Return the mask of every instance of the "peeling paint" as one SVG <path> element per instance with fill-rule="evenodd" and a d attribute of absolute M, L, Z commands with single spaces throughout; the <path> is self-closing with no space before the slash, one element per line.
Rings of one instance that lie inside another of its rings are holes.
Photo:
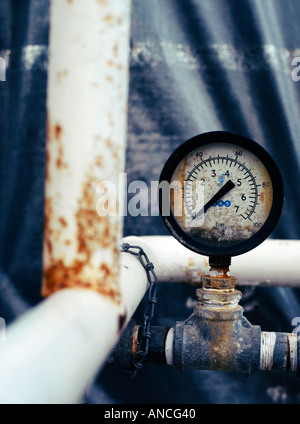
<path fill-rule="evenodd" d="M 208 355 L 210 359 L 210 366 L 212 370 L 236 371 L 236 364 L 235 351 L 232 347 L 236 345 L 236 341 L 234 335 L 234 330 L 236 324 L 234 320 L 229 320 L 225 321 L 215 322 L 211 327 L 211 339 L 208 345 Z"/>
<path fill-rule="evenodd" d="M 60 84 L 62 82 L 63 78 L 67 78 L 69 74 L 69 71 L 68 70 L 65 70 L 61 71 L 57 71 L 57 84 Z"/>
<path fill-rule="evenodd" d="M 260 368 L 261 370 L 268 371 L 272 369 L 273 365 L 273 358 L 276 341 L 276 333 L 274 332 L 262 332 L 261 335 L 261 349 Z"/>
<path fill-rule="evenodd" d="M 237 278 L 230 276 L 227 275 L 229 268 L 225 268 L 227 269 L 220 269 L 217 271 L 217 275 L 203 275 L 202 278 L 203 287 L 206 289 L 214 289 L 222 291 L 223 290 L 231 290 L 235 288 L 237 284 Z"/>
<path fill-rule="evenodd" d="M 76 250 L 76 256 L 72 263 L 66 264 L 63 259 L 55 260 L 52 255 L 53 254 L 52 239 L 53 232 L 50 228 L 50 223 L 53 218 L 53 208 L 49 199 L 46 203 L 46 222 L 45 241 L 48 253 L 50 265 L 45 271 L 44 280 L 43 295 L 47 296 L 52 293 L 63 288 L 78 288 L 83 287 L 95 290 L 110 297 L 116 302 L 120 303 L 120 293 L 118 285 L 118 278 L 119 268 L 118 264 L 119 252 L 116 248 L 117 242 L 118 224 L 111 225 L 109 217 L 98 217 L 95 206 L 97 201 L 95 188 L 97 181 L 93 174 L 96 167 L 101 166 L 101 160 L 96 156 L 95 163 L 91 168 L 91 174 L 87 176 L 85 184 L 83 185 L 82 196 L 78 203 L 77 211 L 75 215 L 75 220 L 77 229 Z M 108 249 L 114 258 L 114 267 L 104 261 L 100 263 L 97 270 L 93 265 L 93 261 L 95 254 L 99 248 Z M 58 222 L 63 229 L 68 226 L 67 220 L 63 217 L 59 215 Z M 61 239 L 61 234 L 57 233 L 58 239 Z"/>

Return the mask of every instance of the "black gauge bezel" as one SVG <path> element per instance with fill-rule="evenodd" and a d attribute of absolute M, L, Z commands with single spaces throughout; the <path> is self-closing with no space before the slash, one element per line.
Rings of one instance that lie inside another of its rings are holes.
<path fill-rule="evenodd" d="M 159 207 L 160 213 L 165 224 L 173 236 L 182 244 L 189 249 L 197 253 L 207 256 L 221 256 L 233 257 L 248 252 L 263 242 L 271 234 L 279 219 L 282 211 L 284 199 L 284 190 L 282 178 L 279 170 L 274 161 L 266 150 L 253 140 L 237 134 L 221 131 L 215 131 L 198 135 L 188 140 L 177 148 L 169 158 L 164 166 L 160 176 L 159 183 L 166 180 L 170 185 L 173 174 L 180 163 L 188 154 L 205 145 L 222 143 L 239 146 L 247 150 L 256 156 L 263 164 L 269 173 L 273 186 L 273 203 L 267 220 L 258 232 L 248 239 L 225 246 L 211 246 L 195 239 L 188 235 L 180 226 L 171 212 L 169 216 L 163 216 L 162 211 L 162 200 L 161 191 L 159 194 Z"/>

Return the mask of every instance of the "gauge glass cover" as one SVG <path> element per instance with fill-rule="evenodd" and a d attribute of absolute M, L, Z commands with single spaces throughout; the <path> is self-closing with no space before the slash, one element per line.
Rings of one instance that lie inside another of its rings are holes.
<path fill-rule="evenodd" d="M 281 212 L 283 201 L 283 186 L 279 170 L 270 156 L 263 148 L 253 141 L 238 135 L 222 132 L 216 132 L 199 135 L 188 141 L 178 148 L 168 160 L 162 172 L 160 179 L 160 188 L 162 181 L 167 181 L 169 185 L 169 190 L 167 194 L 161 190 L 160 203 L 160 209 L 164 220 L 171 233 L 183 244 L 190 249 L 208 256 L 212 255 L 233 256 L 246 252 L 261 243 L 270 233 L 278 221 Z M 169 204 L 169 213 L 166 213 L 165 203 L 166 199 Z"/>

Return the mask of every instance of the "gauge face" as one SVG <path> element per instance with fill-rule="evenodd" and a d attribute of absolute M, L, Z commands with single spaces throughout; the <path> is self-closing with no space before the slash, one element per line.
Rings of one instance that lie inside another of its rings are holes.
<path fill-rule="evenodd" d="M 167 161 L 160 178 L 161 193 L 160 198 L 160 208 L 162 216 L 171 233 L 183 244 L 190 249 L 208 256 L 233 256 L 246 252 L 261 243 L 270 233 L 279 219 L 283 203 L 283 187 L 281 177 L 277 167 L 270 156 L 263 148 L 253 141 L 237 135 L 223 132 L 214 132 L 197 136 L 180 146 Z"/>

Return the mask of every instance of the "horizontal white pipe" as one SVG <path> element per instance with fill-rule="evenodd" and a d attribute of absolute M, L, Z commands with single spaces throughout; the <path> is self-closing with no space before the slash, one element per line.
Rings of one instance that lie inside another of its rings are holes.
<path fill-rule="evenodd" d="M 95 376 L 105 361 L 111 350 L 118 341 L 121 331 L 129 320 L 146 292 L 147 286 L 147 278 L 145 270 L 137 259 L 128 253 L 121 253 L 121 269 L 120 286 L 123 303 L 119 306 L 108 297 L 88 290 L 80 290 L 68 289 L 58 292 L 38 306 L 28 312 L 8 328 L 6 342 L 0 345 L 0 404 L 10 404 L 72 404 L 78 401 L 88 384 Z"/>
<path fill-rule="evenodd" d="M 258 247 L 245 254 L 232 258 L 232 264 L 230 268 L 230 274 L 238 278 L 238 285 L 255 285 L 291 287 L 300 287 L 300 241 L 296 240 L 276 240 L 268 239 Z M 200 279 L 202 274 L 207 274 L 209 270 L 208 258 L 193 252 L 181 245 L 177 240 L 170 236 L 147 236 L 145 237 L 127 237 L 122 241 L 131 244 L 139 245 L 145 250 L 155 267 L 156 273 L 160 282 L 181 282 L 196 285 L 200 285 Z"/>

